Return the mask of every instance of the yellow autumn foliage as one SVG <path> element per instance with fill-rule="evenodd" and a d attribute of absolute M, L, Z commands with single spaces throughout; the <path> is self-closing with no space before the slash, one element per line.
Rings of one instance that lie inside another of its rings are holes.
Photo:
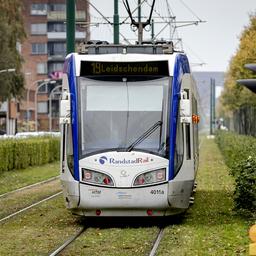
<path fill-rule="evenodd" d="M 256 63 L 256 14 L 252 14 L 254 15 L 250 15 L 250 22 L 248 26 L 244 28 L 243 32 L 241 33 L 239 46 L 238 49 L 230 61 L 229 67 L 225 79 L 224 86 L 224 90 L 222 94 L 221 99 L 222 108 L 225 112 L 232 111 L 239 108 L 241 106 L 246 104 L 256 106 L 256 95 L 250 91 L 246 88 L 240 85 L 236 81 L 239 79 L 256 78 L 256 74 L 245 68 L 244 65 L 250 63 Z"/>

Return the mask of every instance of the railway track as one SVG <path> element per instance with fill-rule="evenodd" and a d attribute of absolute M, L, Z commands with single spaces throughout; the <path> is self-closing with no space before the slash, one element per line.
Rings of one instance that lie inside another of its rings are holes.
<path fill-rule="evenodd" d="M 59 178 L 61 176 L 55 176 L 55 177 L 39 182 L 26 186 L 23 187 L 12 191 L 8 192 L 5 193 L 0 195 L 0 198 L 2 198 L 10 195 L 14 193 L 22 191 L 26 189 L 28 189 L 41 185 L 49 183 Z"/>
<path fill-rule="evenodd" d="M 163 228 L 160 228 L 156 238 L 154 242 L 153 246 L 149 254 L 149 256 L 155 256 L 159 245 L 162 239 L 163 235 L 163 234 L 165 227 L 161 227 Z"/>
<path fill-rule="evenodd" d="M 9 215 L 1 219 L 0 218 L 0 223 L 1 223 L 13 217 L 30 209 L 42 203 L 52 199 L 56 197 L 61 194 L 62 194 L 62 191 L 58 192 L 50 196 L 31 205 L 24 208 Z"/>
<path fill-rule="evenodd" d="M 56 256 L 60 254 L 58 253 L 60 253 L 66 248 L 80 236 L 80 235 L 88 228 L 84 227 L 82 228 L 74 235 L 67 240 L 60 246 L 54 251 L 53 252 L 48 255 L 50 256 Z"/>
<path fill-rule="evenodd" d="M 81 235 L 85 232 L 88 227 L 84 227 L 79 230 L 78 231 L 75 235 L 72 236 L 68 239 L 54 251 L 49 254 L 49 256 L 56 256 L 60 254 L 62 252 L 72 243 Z M 158 232 L 153 244 L 152 248 L 149 254 L 149 256 L 155 256 L 159 245 L 162 239 L 165 227 L 161 227 L 160 229 L 159 227 L 159 232 Z"/>

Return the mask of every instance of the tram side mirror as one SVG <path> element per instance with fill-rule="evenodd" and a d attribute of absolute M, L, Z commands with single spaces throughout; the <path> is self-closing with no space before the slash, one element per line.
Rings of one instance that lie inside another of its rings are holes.
<path fill-rule="evenodd" d="M 188 92 L 184 91 L 181 92 L 180 105 L 180 119 L 181 123 L 191 123 L 192 118 L 191 115 L 191 107 L 190 100 L 188 98 Z"/>
<path fill-rule="evenodd" d="M 70 93 L 67 93 L 67 91 L 64 91 L 62 94 L 62 98 L 60 102 L 60 124 L 70 124 L 71 122 L 71 118 L 70 97 Z"/>

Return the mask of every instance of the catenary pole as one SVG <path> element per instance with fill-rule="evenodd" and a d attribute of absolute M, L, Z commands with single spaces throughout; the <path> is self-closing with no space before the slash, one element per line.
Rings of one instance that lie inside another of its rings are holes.
<path fill-rule="evenodd" d="M 215 126 L 215 79 L 211 78 L 210 81 L 210 134 L 211 136 L 214 132 Z"/>
<path fill-rule="evenodd" d="M 143 28 L 144 30 L 143 24 L 141 20 L 141 0 L 138 0 L 138 40 L 139 44 L 141 44 L 143 40 Z"/>
<path fill-rule="evenodd" d="M 70 52 L 75 52 L 75 0 L 66 0 L 66 7 L 67 31 L 67 39 L 66 37 L 67 45 L 67 54 L 72 53 Z"/>
<path fill-rule="evenodd" d="M 114 13 L 113 17 L 114 23 L 114 44 L 119 44 L 119 15 L 118 4 L 118 0 L 114 0 Z"/>
<path fill-rule="evenodd" d="M 141 20 L 141 0 L 138 0 L 138 21 L 140 24 Z"/>

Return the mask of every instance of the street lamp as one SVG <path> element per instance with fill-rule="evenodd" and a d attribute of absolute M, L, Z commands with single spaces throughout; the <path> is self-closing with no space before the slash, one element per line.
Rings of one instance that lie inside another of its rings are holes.
<path fill-rule="evenodd" d="M 37 94 L 39 89 L 44 85 L 50 83 L 50 84 L 54 84 L 57 82 L 54 80 L 49 80 L 51 79 L 47 80 L 48 81 L 41 84 L 36 88 L 35 97 L 35 124 L 36 132 L 38 131 L 37 116 L 38 116 L 37 109 Z"/>
<path fill-rule="evenodd" d="M 9 128 L 9 101 L 7 98 L 7 102 L 6 117 L 6 133 L 8 134 L 10 133 Z M 4 73 L 7 72 L 7 73 L 11 72 L 15 72 L 17 70 L 14 68 L 9 68 L 11 69 L 6 69 L 0 70 L 0 73 Z"/>
<path fill-rule="evenodd" d="M 237 80 L 237 84 L 238 83 L 243 86 L 244 86 L 248 89 L 254 93 L 256 93 L 256 79 L 239 79 L 241 80 Z M 256 64 L 245 64 L 245 66 L 244 67 L 254 72 L 256 72 Z M 252 135 L 252 133 L 256 134 L 254 133 L 256 132 L 250 129 L 249 132 L 250 135 Z M 248 130 L 247 132 L 246 130 L 242 128 L 244 130 L 243 133 L 248 134 Z M 240 126 L 239 129 L 241 128 Z"/>
<path fill-rule="evenodd" d="M 62 85 L 58 85 L 60 86 L 56 86 L 51 92 L 48 99 L 49 99 L 49 129 L 51 133 L 52 130 L 52 96 L 56 94 L 61 94 L 61 91 L 57 91 L 57 90 L 62 88 Z"/>
<path fill-rule="evenodd" d="M 254 93 L 256 93 L 256 79 L 240 79 L 236 81 L 238 82 L 238 83 L 246 87 Z M 256 64 L 245 64 L 245 68 L 246 68 L 254 72 L 256 72 Z"/>
<path fill-rule="evenodd" d="M 38 80 L 34 81 L 31 85 L 27 90 L 26 100 L 27 102 L 26 101 L 27 111 L 27 131 L 29 131 L 29 119 L 30 121 L 29 114 L 29 97 L 30 91 L 35 85 L 36 84 L 42 82 L 41 86 L 42 85 L 45 84 L 51 81 L 50 79 L 45 79 L 41 80 Z"/>

